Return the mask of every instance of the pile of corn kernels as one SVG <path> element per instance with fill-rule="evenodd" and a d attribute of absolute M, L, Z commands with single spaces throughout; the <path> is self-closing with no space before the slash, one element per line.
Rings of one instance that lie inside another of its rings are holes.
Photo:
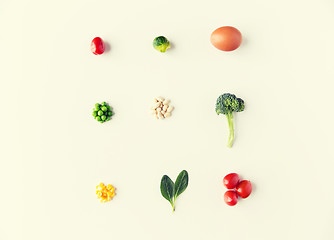
<path fill-rule="evenodd" d="M 100 183 L 100 184 L 96 186 L 96 194 L 98 197 L 98 199 L 101 199 L 101 203 L 104 203 L 108 201 L 111 201 L 112 199 L 115 195 L 115 188 L 110 184 L 107 185 L 109 186 L 106 186 L 102 183 Z"/>
<path fill-rule="evenodd" d="M 169 99 L 165 99 L 161 97 L 157 97 L 156 99 L 155 97 L 153 104 L 151 108 L 152 113 L 155 117 L 157 119 L 163 119 L 171 116 L 171 112 L 173 111 L 174 107 L 169 105 L 170 100 Z"/>

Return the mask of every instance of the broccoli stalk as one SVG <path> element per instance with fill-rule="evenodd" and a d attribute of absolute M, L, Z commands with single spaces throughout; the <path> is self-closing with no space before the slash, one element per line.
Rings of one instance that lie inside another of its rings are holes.
<path fill-rule="evenodd" d="M 232 147 L 234 140 L 234 131 L 233 116 L 233 112 L 240 112 L 244 110 L 244 102 L 241 98 L 237 98 L 234 94 L 225 93 L 218 97 L 216 104 L 216 112 L 218 115 L 221 114 L 227 115 L 226 116 L 228 122 L 229 130 L 229 136 L 228 140 L 227 147 Z"/>
<path fill-rule="evenodd" d="M 227 147 L 231 148 L 234 140 L 234 129 L 233 120 L 233 116 L 232 112 L 231 112 L 226 115 L 228 121 L 229 131 L 229 136 L 228 140 Z"/>

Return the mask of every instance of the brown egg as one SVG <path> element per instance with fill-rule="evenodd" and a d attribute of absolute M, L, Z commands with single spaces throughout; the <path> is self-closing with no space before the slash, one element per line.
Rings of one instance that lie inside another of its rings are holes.
<path fill-rule="evenodd" d="M 239 30 L 233 27 L 229 26 L 225 26 L 217 29 L 211 34 L 210 40 L 213 46 L 220 50 L 225 51 L 232 51 L 238 48 L 240 45 L 242 41 L 242 36 Z"/>

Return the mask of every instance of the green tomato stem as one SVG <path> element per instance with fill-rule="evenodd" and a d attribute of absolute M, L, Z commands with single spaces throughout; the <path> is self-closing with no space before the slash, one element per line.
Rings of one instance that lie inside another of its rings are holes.
<path fill-rule="evenodd" d="M 234 132 L 233 117 L 233 113 L 231 112 L 226 115 L 228 121 L 229 129 L 229 136 L 228 140 L 227 147 L 231 148 L 233 144 L 234 138 Z"/>

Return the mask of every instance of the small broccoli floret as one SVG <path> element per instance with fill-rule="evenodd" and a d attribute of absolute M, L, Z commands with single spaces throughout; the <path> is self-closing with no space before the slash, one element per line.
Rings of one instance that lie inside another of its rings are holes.
<path fill-rule="evenodd" d="M 240 112 L 244 110 L 244 101 L 240 98 L 238 98 L 234 95 L 229 93 L 225 93 L 218 97 L 218 98 L 216 102 L 216 110 L 215 108 L 217 115 L 222 114 L 226 115 L 229 127 L 229 137 L 227 146 L 230 147 L 232 146 L 234 139 L 234 135 L 233 116 L 233 112 Z"/>
<path fill-rule="evenodd" d="M 160 37 L 156 37 L 153 41 L 153 47 L 157 50 L 163 53 L 169 48 L 170 48 L 170 44 L 166 37 L 162 36 L 158 36 Z"/>

